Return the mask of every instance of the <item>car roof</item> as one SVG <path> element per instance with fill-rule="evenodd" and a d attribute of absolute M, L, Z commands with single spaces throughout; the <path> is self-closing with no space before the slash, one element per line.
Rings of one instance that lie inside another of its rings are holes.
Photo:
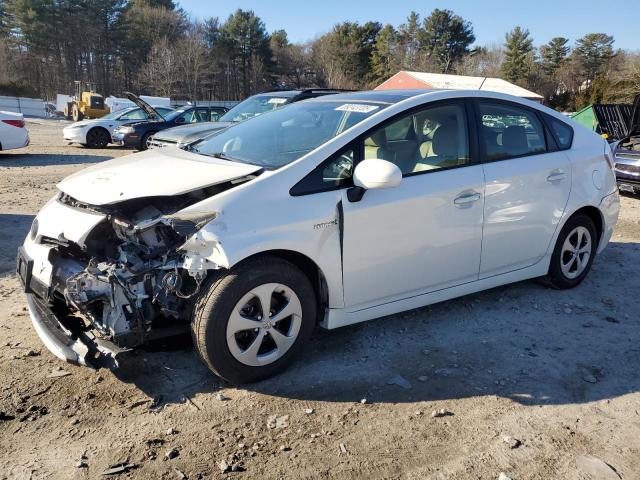
<path fill-rule="evenodd" d="M 305 98 L 312 98 L 317 96 L 332 95 L 347 92 L 349 90 L 328 88 L 301 88 L 299 89 L 282 90 L 276 89 L 257 93 L 255 96 L 282 97 L 291 98 L 299 96 L 303 96 Z"/>
<path fill-rule="evenodd" d="M 405 90 L 378 90 L 338 93 L 327 98 L 319 97 L 308 100 L 310 101 L 354 101 L 358 102 L 366 101 L 386 104 L 390 105 L 418 95 L 439 91 L 438 89 L 407 89 Z"/>
<path fill-rule="evenodd" d="M 271 91 L 260 92 L 254 95 L 257 96 L 280 97 L 285 97 L 289 98 L 298 95 L 302 90 L 275 90 Z"/>

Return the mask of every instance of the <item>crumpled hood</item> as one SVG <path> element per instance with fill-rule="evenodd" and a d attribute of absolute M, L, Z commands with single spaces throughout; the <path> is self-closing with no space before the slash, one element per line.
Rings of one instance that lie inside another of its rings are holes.
<path fill-rule="evenodd" d="M 261 169 L 257 166 L 227 161 L 195 154 L 173 148 L 158 150 L 150 150 L 107 161 L 85 169 L 66 178 L 57 185 L 60 190 L 81 202 L 97 206 L 106 205 L 136 198 L 177 195 L 249 175 Z"/>
<path fill-rule="evenodd" d="M 200 123 L 190 124 L 171 128 L 158 133 L 153 136 L 156 140 L 180 143 L 185 143 L 184 140 L 194 137 L 192 141 L 201 138 L 203 138 L 209 134 L 228 127 L 234 124 L 234 122 L 202 122 Z"/>

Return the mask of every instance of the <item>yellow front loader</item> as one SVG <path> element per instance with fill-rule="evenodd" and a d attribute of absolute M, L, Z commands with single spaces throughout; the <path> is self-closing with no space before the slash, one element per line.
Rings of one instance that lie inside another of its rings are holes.
<path fill-rule="evenodd" d="M 75 91 L 71 101 L 67 103 L 64 109 L 64 114 L 67 119 L 75 121 L 80 121 L 86 118 L 100 118 L 110 112 L 109 106 L 105 105 L 103 96 L 96 92 L 96 85 L 92 83 L 86 82 L 74 81 Z"/>

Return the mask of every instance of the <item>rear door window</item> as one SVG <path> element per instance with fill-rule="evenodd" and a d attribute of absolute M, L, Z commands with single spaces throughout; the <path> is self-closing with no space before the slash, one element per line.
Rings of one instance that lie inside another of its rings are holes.
<path fill-rule="evenodd" d="M 199 121 L 198 118 L 195 108 L 186 112 L 182 115 L 183 122 L 180 123 L 195 123 Z"/>
<path fill-rule="evenodd" d="M 195 121 L 198 122 L 202 122 L 209 121 L 209 109 L 203 108 L 198 108 L 196 111 L 196 117 Z"/>
<path fill-rule="evenodd" d="M 211 109 L 210 112 L 210 116 L 208 121 L 215 122 L 219 120 L 220 118 L 224 113 L 224 111 L 223 110 Z"/>
<path fill-rule="evenodd" d="M 486 160 L 491 161 L 545 153 L 547 149 L 543 126 L 537 115 L 533 111 L 510 104 L 486 101 L 480 101 L 478 105 L 480 120 L 480 137 L 481 143 L 484 148 Z"/>

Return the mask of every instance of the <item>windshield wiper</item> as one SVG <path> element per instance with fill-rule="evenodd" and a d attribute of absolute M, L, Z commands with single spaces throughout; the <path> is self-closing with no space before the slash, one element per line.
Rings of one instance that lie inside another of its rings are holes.
<path fill-rule="evenodd" d="M 248 163 L 243 160 L 229 156 L 221 152 L 211 153 L 207 153 L 199 151 L 195 146 L 198 142 L 194 142 L 194 144 L 189 145 L 188 151 L 202 155 L 206 156 L 220 159 L 233 162 L 242 163 Z"/>
<path fill-rule="evenodd" d="M 201 152 L 194 148 L 191 151 L 198 154 L 211 157 L 233 162 L 240 163 L 257 166 L 258 167 L 265 168 L 265 166 L 261 164 L 242 159 L 231 157 L 221 152 L 211 153 L 205 153 Z"/>

